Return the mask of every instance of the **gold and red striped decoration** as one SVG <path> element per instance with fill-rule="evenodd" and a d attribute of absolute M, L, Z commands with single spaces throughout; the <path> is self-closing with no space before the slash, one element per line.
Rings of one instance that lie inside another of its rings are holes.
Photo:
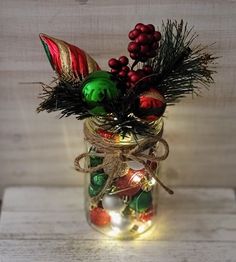
<path fill-rule="evenodd" d="M 49 36 L 45 34 L 41 33 L 39 36 L 51 65 L 52 67 L 60 77 L 68 79 L 81 79 L 81 80 L 91 73 L 95 71 L 100 70 L 100 68 L 94 59 L 84 51 L 81 49 L 62 40 Z"/>

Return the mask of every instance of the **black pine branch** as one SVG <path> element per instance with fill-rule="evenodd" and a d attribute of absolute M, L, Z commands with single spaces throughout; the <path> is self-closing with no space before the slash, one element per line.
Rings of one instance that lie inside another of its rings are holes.
<path fill-rule="evenodd" d="M 50 86 L 43 84 L 43 91 L 40 95 L 40 98 L 44 101 L 42 101 L 37 109 L 37 112 L 45 111 L 49 112 L 60 111 L 62 117 L 67 117 L 71 115 L 76 115 L 76 119 L 83 119 L 92 116 L 88 112 L 86 106 L 83 101 L 80 88 L 80 83 L 70 83 L 63 80 L 59 80 L 55 86 Z"/>
<path fill-rule="evenodd" d="M 168 20 L 166 24 L 162 23 L 162 38 L 159 51 L 156 57 L 150 60 L 149 63 L 152 67 L 155 73 L 153 80 L 155 82 L 158 89 L 164 96 L 168 104 L 178 102 L 183 97 L 190 93 L 197 94 L 200 92 L 201 87 L 208 87 L 213 81 L 212 75 L 215 71 L 209 67 L 213 63 L 216 58 L 211 54 L 207 53 L 206 47 L 199 45 L 191 48 L 191 46 L 197 37 L 196 33 L 193 33 L 193 28 L 188 29 L 188 24 L 183 22 L 183 20 L 179 23 L 175 21 Z"/>

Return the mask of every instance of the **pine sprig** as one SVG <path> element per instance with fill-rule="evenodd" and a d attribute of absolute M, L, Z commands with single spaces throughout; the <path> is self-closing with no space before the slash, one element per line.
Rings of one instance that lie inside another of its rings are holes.
<path fill-rule="evenodd" d="M 76 115 L 76 118 L 80 120 L 91 116 L 91 115 L 88 111 L 87 107 L 83 101 L 81 92 L 80 87 L 80 82 L 68 82 L 64 80 L 59 79 L 56 84 L 57 85 L 52 86 L 43 84 L 43 91 L 40 95 L 40 98 L 44 101 L 42 101 L 37 109 L 37 112 L 45 111 L 49 112 L 60 111 L 61 115 L 60 117 L 67 117 L 71 115 Z"/>
<path fill-rule="evenodd" d="M 212 75 L 215 71 L 209 68 L 213 63 L 216 58 L 213 55 L 206 52 L 206 47 L 199 45 L 194 47 L 190 47 L 198 36 L 193 32 L 192 34 L 193 28 L 188 29 L 188 23 L 184 24 L 183 20 L 179 23 L 175 21 L 168 20 L 166 24 L 162 23 L 162 28 L 163 34 L 158 55 L 149 61 L 149 63 L 155 72 L 153 80 L 156 84 L 158 89 L 164 96 L 167 103 L 175 103 L 179 101 L 179 99 L 190 93 L 194 94 L 198 94 L 201 87 L 203 86 L 208 87 L 213 81 Z"/>

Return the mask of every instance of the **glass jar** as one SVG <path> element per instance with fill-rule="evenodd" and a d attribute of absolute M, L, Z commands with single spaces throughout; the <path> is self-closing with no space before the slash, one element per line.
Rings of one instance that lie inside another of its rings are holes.
<path fill-rule="evenodd" d="M 156 178 L 158 174 L 160 166 L 158 161 L 153 162 L 148 159 L 149 156 L 155 157 L 155 153 L 160 149 L 159 142 L 147 146 L 141 150 L 141 158 L 126 155 L 131 150 L 138 145 L 144 143 L 147 137 L 136 137 L 130 136 L 122 138 L 120 135 L 103 130 L 98 125 L 95 119 L 92 118 L 85 121 L 84 126 L 86 135 L 95 135 L 98 142 L 94 144 L 90 139 L 85 139 L 86 147 L 85 168 L 87 171 L 85 182 L 85 205 L 87 220 L 90 225 L 95 229 L 109 236 L 121 239 L 131 239 L 147 231 L 155 222 L 157 212 L 158 196 L 158 186 Z M 163 120 L 159 119 L 154 124 L 157 136 L 161 137 L 163 128 Z M 105 141 L 109 146 L 104 150 L 100 149 L 99 141 Z"/>

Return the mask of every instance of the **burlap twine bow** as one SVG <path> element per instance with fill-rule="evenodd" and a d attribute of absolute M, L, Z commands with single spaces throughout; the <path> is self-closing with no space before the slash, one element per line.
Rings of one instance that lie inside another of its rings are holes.
<path fill-rule="evenodd" d="M 120 175 L 123 171 L 127 161 L 136 161 L 142 164 L 149 176 L 153 177 L 169 194 L 175 193 L 163 183 L 156 175 L 156 170 L 152 170 L 148 161 L 152 162 L 157 163 L 164 160 L 168 157 L 169 152 L 169 148 L 168 143 L 162 138 L 163 128 L 156 136 L 148 138 L 143 139 L 140 143 L 136 144 L 128 145 L 120 145 L 119 143 L 113 142 L 109 139 L 103 138 L 95 132 L 90 130 L 85 123 L 84 128 L 85 141 L 86 139 L 90 144 L 96 148 L 96 152 L 92 152 L 84 153 L 80 154 L 75 160 L 75 169 L 80 172 L 85 173 L 92 173 L 102 169 L 109 168 L 108 178 L 103 188 L 97 196 L 91 198 L 91 202 L 97 203 L 112 185 L 114 179 Z M 83 158 L 84 159 L 91 156 L 104 157 L 103 163 L 100 164 L 94 167 L 89 167 L 85 168 L 81 167 L 80 162 Z M 157 145 L 158 143 L 163 145 L 164 149 L 165 149 L 163 155 L 159 156 L 157 154 Z M 151 148 L 153 149 L 153 154 L 149 155 L 142 153 L 147 149 Z"/>

